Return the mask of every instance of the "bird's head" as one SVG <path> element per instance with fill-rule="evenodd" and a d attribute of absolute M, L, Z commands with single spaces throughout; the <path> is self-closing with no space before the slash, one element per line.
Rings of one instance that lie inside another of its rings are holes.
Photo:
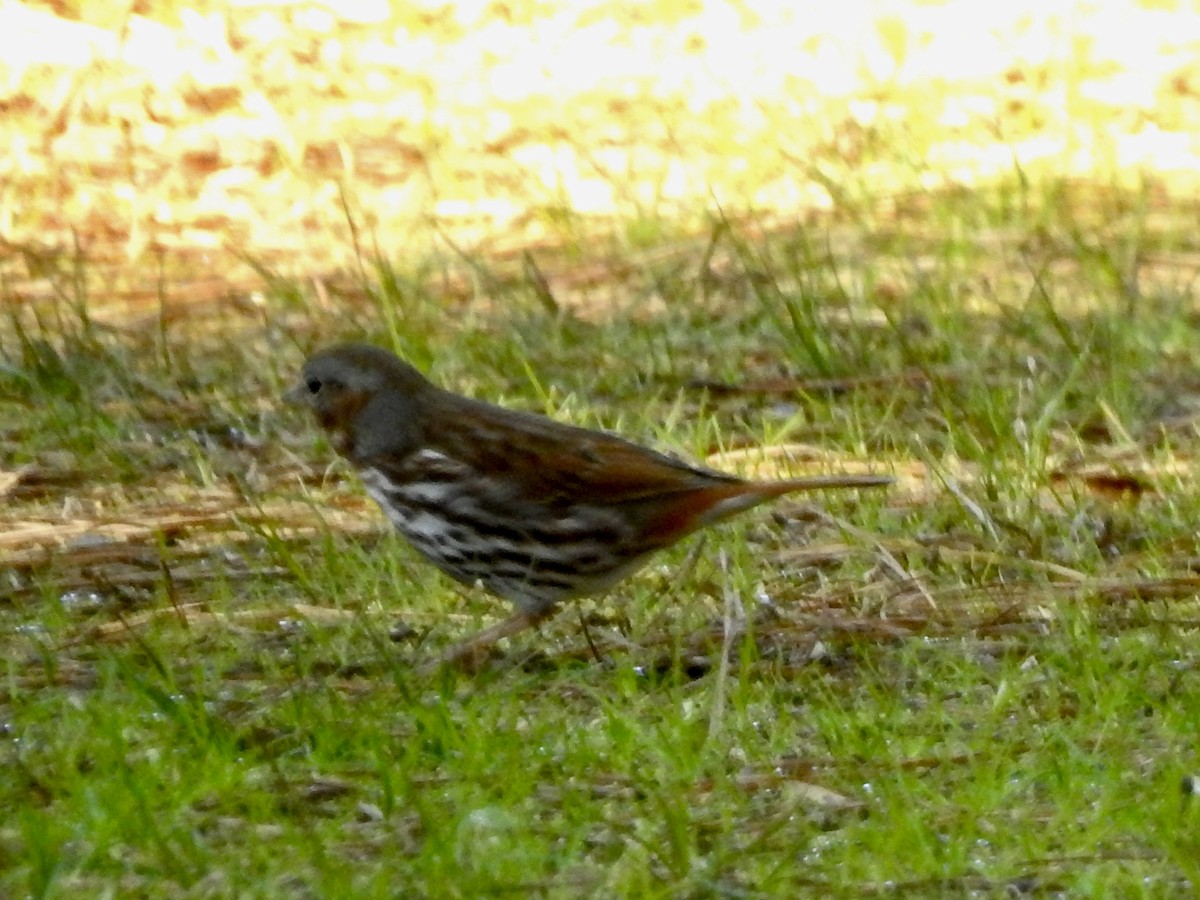
<path fill-rule="evenodd" d="M 288 402 L 310 408 L 321 426 L 328 432 L 335 450 L 355 463 L 362 463 L 381 453 L 401 453 L 415 447 L 420 438 L 419 410 L 426 395 L 436 390 L 417 370 L 383 348 L 360 344 L 345 344 L 322 350 L 310 357 L 303 366 L 300 381 L 283 395 Z"/>

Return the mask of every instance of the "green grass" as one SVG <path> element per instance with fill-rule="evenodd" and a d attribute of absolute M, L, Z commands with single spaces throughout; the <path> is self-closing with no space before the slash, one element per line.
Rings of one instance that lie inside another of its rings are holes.
<path fill-rule="evenodd" d="M 446 306 L 438 275 L 463 260 L 385 261 L 363 272 L 360 292 L 319 313 L 303 284 L 270 277 L 263 323 L 238 319 L 129 335 L 96 326 L 76 301 L 11 313 L 0 339 L 1 470 L 35 466 L 7 497 L 2 594 L 0 892 L 14 896 L 606 896 L 1001 895 L 1009 888 L 1100 897 L 1190 894 L 1200 877 L 1197 810 L 1179 786 L 1195 770 L 1198 733 L 1195 427 L 1194 301 L 1187 280 L 1147 269 L 1132 288 L 1130 259 L 1187 250 L 1196 210 L 1181 203 L 1149 209 L 1138 192 L 1096 188 L 1085 203 L 1052 182 L 1031 198 L 1019 178 L 986 191 L 928 196 L 916 211 L 869 230 L 855 211 L 817 226 L 752 234 L 737 223 L 630 258 L 620 289 L 659 304 L 648 314 L 634 302 L 594 323 L 551 310 L 530 279 L 501 260 L 471 259 L 488 299 Z M 687 544 L 585 609 L 604 663 L 592 659 L 575 610 L 512 642 L 478 677 L 417 675 L 419 663 L 503 610 L 499 603 L 453 588 L 391 536 L 311 424 L 276 401 L 310 348 L 353 336 L 393 345 L 452 388 L 701 456 L 717 450 L 794 441 L 903 475 L 895 491 L 821 498 L 849 532 L 785 503 L 709 534 L 694 560 Z M 745 628 L 722 646 L 728 593 L 746 608 Z M 1140 478 L 1135 494 L 1108 495 L 1097 475 Z M 46 541 L 10 537 L 38 521 L 53 530 Z M 399 621 L 414 634 L 390 640 Z"/>

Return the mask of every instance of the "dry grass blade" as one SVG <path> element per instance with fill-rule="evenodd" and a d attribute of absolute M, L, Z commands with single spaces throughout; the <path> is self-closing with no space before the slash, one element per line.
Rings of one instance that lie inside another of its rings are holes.
<path fill-rule="evenodd" d="M 241 610 L 229 612 L 213 612 L 205 603 L 182 603 L 174 607 L 149 610 L 130 616 L 123 616 L 117 621 L 88 627 L 79 636 L 68 641 L 68 645 L 100 641 L 118 641 L 134 638 L 137 632 L 161 624 L 177 623 L 180 627 L 191 630 L 200 630 L 220 628 L 237 628 L 259 630 L 272 630 L 284 627 L 286 623 L 300 621 L 319 626 L 341 625 L 354 620 L 359 614 L 352 611 L 299 603 L 272 609 Z"/>
<path fill-rule="evenodd" d="M 6 471 L 0 470 L 0 498 L 6 497 L 15 491 L 17 487 L 25 479 L 31 476 L 35 472 L 35 467 L 30 464 L 28 464 L 11 471 Z"/>

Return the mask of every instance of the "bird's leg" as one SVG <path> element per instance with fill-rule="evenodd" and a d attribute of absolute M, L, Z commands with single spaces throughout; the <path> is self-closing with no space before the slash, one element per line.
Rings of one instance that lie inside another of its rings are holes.
<path fill-rule="evenodd" d="M 482 665 L 487 651 L 500 639 L 514 635 L 539 624 L 552 614 L 553 608 L 535 612 L 518 612 L 496 624 L 451 647 L 429 665 L 423 667 L 423 672 L 435 671 L 445 665 L 452 665 L 469 672 L 474 672 Z"/>
<path fill-rule="evenodd" d="M 583 635 L 595 661 L 599 664 L 603 664 L 604 661 L 592 639 L 588 626 L 587 619 L 584 615 L 582 609 L 579 609 L 579 617 Z"/>

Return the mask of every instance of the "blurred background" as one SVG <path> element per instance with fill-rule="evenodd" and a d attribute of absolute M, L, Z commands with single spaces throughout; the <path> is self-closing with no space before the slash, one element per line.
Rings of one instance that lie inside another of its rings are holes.
<path fill-rule="evenodd" d="M 714 0 L 511 2 L 94 2 L 25 3 L 0 1 L 0 267 L 9 303 L 48 297 L 47 260 L 85 260 L 90 302 L 114 319 L 151 312 L 172 319 L 251 305 L 265 274 L 317 279 L 317 296 L 367 255 L 444 266 L 444 290 L 484 299 L 488 286 L 471 277 L 469 259 L 519 266 L 533 251 L 557 302 L 588 311 L 621 300 L 605 292 L 631 253 L 711 231 L 714 216 L 741 223 L 753 233 L 820 221 L 837 246 L 839 221 L 857 235 L 883 230 L 912 210 L 928 221 L 930 195 L 1012 186 L 1035 193 L 1049 182 L 1104 219 L 1102 193 L 1114 189 L 1162 206 L 1193 191 L 1200 143 L 1200 14 L 1189 4 L 1166 2 L 1014 2 L 863 0 L 833 4 L 756 3 Z M 979 237 L 1004 227 L 1002 207 L 996 221 L 979 222 Z"/>

